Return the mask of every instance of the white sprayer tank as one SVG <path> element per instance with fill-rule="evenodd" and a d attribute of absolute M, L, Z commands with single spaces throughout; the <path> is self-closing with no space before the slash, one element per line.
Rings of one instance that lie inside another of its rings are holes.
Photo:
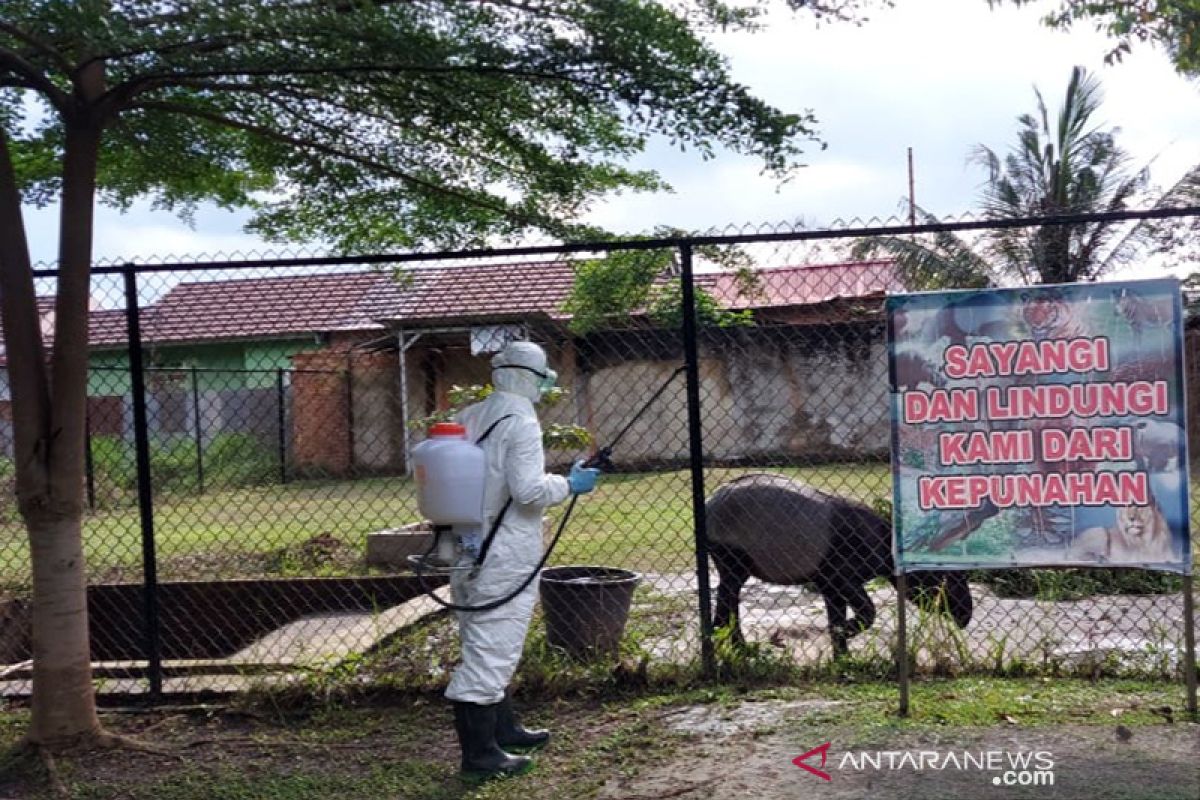
<path fill-rule="evenodd" d="M 422 514 L 436 525 L 467 526 L 481 526 L 485 471 L 485 455 L 483 449 L 468 440 L 465 427 L 455 423 L 439 423 L 432 426 L 427 439 L 416 446 L 412 452 L 419 508 Z"/>

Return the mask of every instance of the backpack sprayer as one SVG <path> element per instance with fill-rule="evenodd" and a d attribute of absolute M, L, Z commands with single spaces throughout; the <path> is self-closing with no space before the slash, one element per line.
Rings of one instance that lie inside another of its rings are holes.
<path fill-rule="evenodd" d="M 479 605 L 462 605 L 442 600 L 425 581 L 426 574 L 448 575 L 465 571 L 473 578 L 482 566 L 512 500 L 508 498 L 482 540 L 485 458 L 482 443 L 512 414 L 495 421 L 473 444 L 467 440 L 465 427 L 454 423 L 437 423 L 430 429 L 429 438 L 412 450 L 419 510 L 432 523 L 433 539 L 426 553 L 407 557 L 426 595 L 443 607 L 454 611 L 479 612 L 497 608 L 511 601 L 525 590 L 542 570 L 552 553 L 572 514 L 579 495 L 573 494 L 553 537 L 538 563 L 524 580 L 504 597 Z M 612 472 L 615 468 L 611 460 L 612 451 L 637 421 L 659 398 L 686 366 L 676 369 L 607 446 L 601 447 L 582 466 Z M 479 543 L 477 555 L 470 563 L 460 564 L 456 542 Z"/>

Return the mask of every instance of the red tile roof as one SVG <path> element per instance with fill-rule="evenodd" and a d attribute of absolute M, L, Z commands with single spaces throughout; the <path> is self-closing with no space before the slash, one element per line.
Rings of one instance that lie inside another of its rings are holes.
<path fill-rule="evenodd" d="M 179 283 L 140 314 L 144 342 L 159 344 L 280 338 L 334 332 L 384 330 L 384 321 L 397 325 L 464 324 L 502 321 L 540 315 L 563 321 L 569 316 L 562 310 L 574 280 L 574 262 L 556 261 L 409 268 L 398 279 L 387 271 L 366 271 Z M 902 288 L 893 263 L 885 260 L 813 266 L 791 266 L 756 270 L 757 290 L 744 295 L 732 273 L 699 273 L 696 281 L 726 307 L 768 309 L 818 305 L 837 299 L 874 297 Z M 122 310 L 96 310 L 91 313 L 90 338 L 92 347 L 124 347 L 126 316 Z M 49 298 L 39 298 L 39 308 L 48 312 Z"/>
<path fill-rule="evenodd" d="M 364 271 L 360 272 L 283 276 L 260 278 L 180 283 L 142 313 L 143 339 L 157 344 L 288 337 L 327 332 L 381 329 L 377 319 L 398 300 L 399 288 L 391 273 Z"/>
<path fill-rule="evenodd" d="M 91 311 L 89 317 L 89 343 L 95 347 L 103 347 L 124 346 L 126 339 L 126 329 L 125 314 L 123 310 L 108 310 L 100 309 Z M 54 297 L 38 297 L 37 302 L 39 317 L 41 321 L 44 346 L 49 350 L 53 345 Z M 0 329 L 0 365 L 7 364 L 6 348 L 2 329 Z"/>
<path fill-rule="evenodd" d="M 722 306 L 733 309 L 752 308 L 760 309 L 815 305 L 841 299 L 859 299 L 884 296 L 889 292 L 903 291 L 903 285 L 894 263 L 890 259 L 811 266 L 793 266 L 755 270 L 756 284 L 748 293 L 743 293 L 736 275 L 729 272 L 697 274 L 697 284 L 705 288 Z"/>
<path fill-rule="evenodd" d="M 510 264 L 486 264 L 449 267 L 426 267 L 409 270 L 399 302 L 384 317 L 395 324 L 485 321 L 496 321 L 540 314 L 556 319 L 568 319 L 562 308 L 569 295 L 574 276 L 574 263 L 567 261 Z M 729 308 L 777 308 L 814 305 L 838 299 L 876 297 L 903 288 L 892 261 L 879 260 L 815 266 L 792 266 L 755 270 L 758 281 L 755 292 L 742 294 L 737 277 L 729 272 L 697 274 L 697 284 L 711 293 L 718 302 Z"/>
<path fill-rule="evenodd" d="M 89 343 L 93 346 L 124 346 L 127 340 L 127 325 L 125 310 L 94 310 L 89 313 Z"/>
<path fill-rule="evenodd" d="M 566 318 L 561 309 L 569 294 L 574 278 L 574 264 L 568 260 L 503 264 L 476 264 L 448 267 L 419 267 L 408 270 L 403 277 L 399 300 L 383 317 L 400 325 L 416 322 L 445 322 L 495 321 L 534 315 L 547 315 L 553 318 Z"/>

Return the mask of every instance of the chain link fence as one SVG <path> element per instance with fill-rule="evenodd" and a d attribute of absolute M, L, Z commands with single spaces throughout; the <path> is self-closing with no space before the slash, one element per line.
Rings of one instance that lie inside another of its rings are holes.
<path fill-rule="evenodd" d="M 511 251 L 346 258 L 313 256 L 98 266 L 93 282 L 85 534 L 95 672 L 101 692 L 179 694 L 321 679 L 332 672 L 371 684 L 438 685 L 457 657 L 454 623 L 423 592 L 447 592 L 436 578 L 423 585 L 406 567 L 406 558 L 429 544 L 408 466 L 429 422 L 478 397 L 489 379 L 489 356 L 514 337 L 544 345 L 564 391 L 541 409 L 548 469 L 561 472 L 610 443 L 614 468 L 577 506 L 549 565 L 593 565 L 629 570 L 640 575 L 620 644 L 602 659 L 582 666 L 551 643 L 539 610 L 519 680 L 551 685 L 578 668 L 610 680 L 644 680 L 654 670 L 823 670 L 831 664 L 888 675 L 894 663 L 897 597 L 891 575 L 888 366 L 884 296 L 914 288 L 894 257 L 856 247 L 871 237 L 900 236 L 933 244 L 950 229 L 965 237 L 997 230 L 994 221 L 958 219 L 923 227 L 882 220 L 804 232 L 785 225 L 638 242 L 521 248 Z M 1006 570 L 962 573 L 959 589 L 930 581 L 910 622 L 910 640 L 921 670 L 1180 676 L 1183 627 L 1179 576 L 1138 570 Z M 11 419 L 6 381 L 0 403 L 0 478 L 10 485 L 0 509 L 0 681 L 9 695 L 29 692 L 28 543 L 12 497 Z M 766 495 L 730 500 L 731 489 L 782 481 L 816 499 L 796 507 Z M 935 606 L 969 585 L 974 613 L 965 629 Z M 1105 217 L 1132 227 L 1166 212 Z M 562 522 L 562 505 L 547 513 L 547 538 Z M 53 273 L 43 270 L 38 289 L 52 295 Z M 1200 386 L 1195 358 L 1188 358 L 1189 386 Z M 127 341 L 133 313 L 141 340 Z M 1195 208 L 1178 217 L 1195 225 Z"/>

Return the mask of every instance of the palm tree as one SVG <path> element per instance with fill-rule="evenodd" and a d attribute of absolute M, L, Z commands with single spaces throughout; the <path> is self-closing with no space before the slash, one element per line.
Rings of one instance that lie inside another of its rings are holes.
<path fill-rule="evenodd" d="M 1099 81 L 1082 67 L 1073 68 L 1061 109 L 1052 119 L 1041 93 L 1035 89 L 1038 113 L 1020 115 L 1018 141 L 1003 158 L 987 146 L 977 146 L 970 159 L 988 170 L 979 207 L 989 219 L 1005 219 L 1121 211 L 1136 203 L 1164 207 L 1194 200 L 1200 192 L 1200 165 L 1191 169 L 1174 187 L 1150 202 L 1148 168 L 1133 169 L 1129 154 L 1116 143 L 1117 128 L 1103 129 L 1093 121 L 1102 99 Z M 1083 224 L 988 229 L 973 243 L 948 232 L 927 237 L 878 237 L 858 243 L 853 250 L 857 258 L 886 254 L 895 258 L 910 288 L 975 288 L 1008 283 L 1062 283 L 1094 280 L 1144 254 L 1169 238 L 1168 226 L 1159 223 L 1096 222 Z M 922 222 L 939 221 L 921 210 Z"/>

